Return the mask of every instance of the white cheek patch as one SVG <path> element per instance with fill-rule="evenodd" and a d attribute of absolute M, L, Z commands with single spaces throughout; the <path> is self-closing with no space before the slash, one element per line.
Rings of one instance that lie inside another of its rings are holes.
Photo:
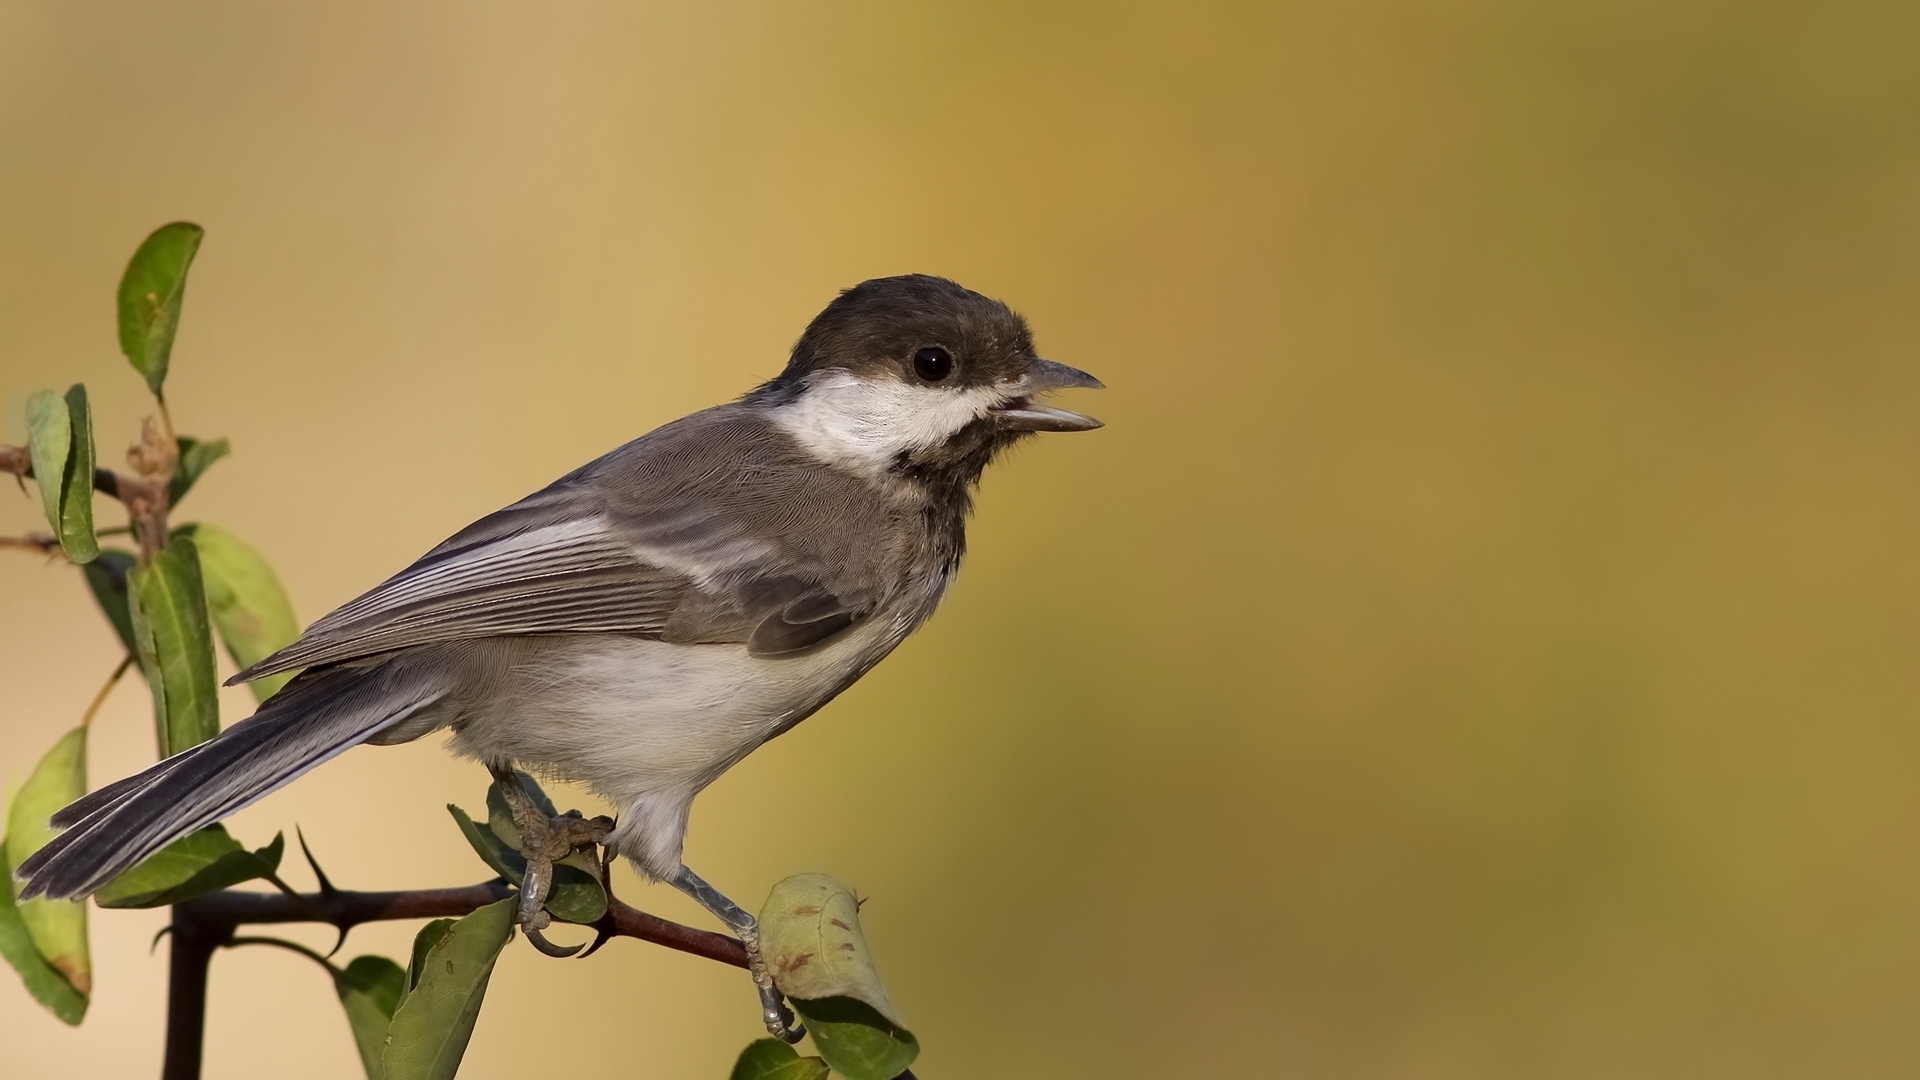
<path fill-rule="evenodd" d="M 863 380 L 843 371 L 828 371 L 812 379 L 796 400 L 773 411 L 775 421 L 815 455 L 870 471 L 884 471 L 901 453 L 939 445 L 1005 399 L 1005 394 L 991 387 L 958 389 L 915 385 L 891 379 Z"/>

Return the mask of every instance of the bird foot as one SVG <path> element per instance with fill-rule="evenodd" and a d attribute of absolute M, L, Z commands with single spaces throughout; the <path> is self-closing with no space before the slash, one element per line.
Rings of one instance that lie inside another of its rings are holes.
<path fill-rule="evenodd" d="M 597 848 L 612 831 L 615 823 L 606 815 L 587 819 L 577 809 L 551 816 L 523 787 L 514 773 L 496 771 L 495 778 L 519 836 L 518 849 L 527 863 L 520 887 L 519 922 L 530 941 L 545 954 L 560 957 L 571 956 L 585 946 L 563 947 L 551 944 L 540 934 L 553 920 L 544 905 L 553 882 L 554 864 L 571 856 L 576 851 L 585 850 L 596 877 L 605 885 L 606 865 Z"/>
<path fill-rule="evenodd" d="M 763 1012 L 763 1022 L 770 1035 L 789 1044 L 798 1043 L 806 1033 L 805 1027 L 797 1022 L 795 1015 L 787 1006 L 782 995 L 776 987 L 761 953 L 757 922 L 736 930 L 748 956 L 750 974 L 758 990 Z"/>
<path fill-rule="evenodd" d="M 797 1043 L 807 1032 L 786 1005 L 762 956 L 757 920 L 683 864 L 669 882 L 718 918 L 737 934 L 747 953 L 749 971 L 760 997 L 764 1024 L 771 1035 L 788 1043 Z"/>

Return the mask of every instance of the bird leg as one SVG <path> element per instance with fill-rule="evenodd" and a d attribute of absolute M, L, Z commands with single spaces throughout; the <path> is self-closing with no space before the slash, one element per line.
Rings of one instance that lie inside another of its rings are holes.
<path fill-rule="evenodd" d="M 797 1043 L 805 1034 L 804 1026 L 797 1024 L 794 1015 L 786 1006 L 761 955 L 757 919 L 683 865 L 669 882 L 727 925 L 736 933 L 746 950 L 749 962 L 749 970 L 760 996 L 765 1026 L 773 1036 L 789 1043 Z"/>
<path fill-rule="evenodd" d="M 520 886 L 519 921 L 530 942 L 546 955 L 564 957 L 579 951 L 581 946 L 566 948 L 547 942 L 540 932 L 552 922 L 544 904 L 553 882 L 553 865 L 581 848 L 587 848 L 603 882 L 605 867 L 594 848 L 611 833 L 615 823 L 605 815 L 587 819 L 576 809 L 560 815 L 551 815 L 526 791 L 511 767 L 494 767 L 489 768 L 510 811 L 519 837 L 518 849 L 527 863 Z"/>

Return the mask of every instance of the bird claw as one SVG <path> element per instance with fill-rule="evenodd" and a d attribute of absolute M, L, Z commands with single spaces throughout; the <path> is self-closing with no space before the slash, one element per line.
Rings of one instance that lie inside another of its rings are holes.
<path fill-rule="evenodd" d="M 540 932 L 553 922 L 544 905 L 553 882 L 554 864 L 582 848 L 587 849 L 604 885 L 605 865 L 595 849 L 615 828 L 612 819 L 601 815 L 588 820 L 577 809 L 552 817 L 524 790 L 517 776 L 508 770 L 495 770 L 495 777 L 519 835 L 518 848 L 526 863 L 520 886 L 519 922 L 530 943 L 545 955 L 563 959 L 579 953 L 586 945 L 565 947 L 552 944 Z"/>
<path fill-rule="evenodd" d="M 523 931 L 529 942 L 544 955 L 555 958 L 569 958 L 579 953 L 586 947 L 586 943 L 577 944 L 572 946 L 561 946 L 551 942 L 537 929 L 526 929 L 523 925 Z"/>
<path fill-rule="evenodd" d="M 763 1020 L 770 1036 L 789 1044 L 797 1044 L 807 1033 L 805 1026 L 796 1022 L 796 1017 L 786 1005 L 777 990 L 762 989 Z"/>

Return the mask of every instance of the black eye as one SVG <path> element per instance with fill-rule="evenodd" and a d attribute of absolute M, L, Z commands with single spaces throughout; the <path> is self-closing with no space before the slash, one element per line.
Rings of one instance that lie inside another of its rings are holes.
<path fill-rule="evenodd" d="M 916 351 L 913 360 L 915 372 L 923 379 L 936 382 L 945 379 L 952 371 L 952 358 L 946 349 L 936 346 L 927 346 Z"/>

